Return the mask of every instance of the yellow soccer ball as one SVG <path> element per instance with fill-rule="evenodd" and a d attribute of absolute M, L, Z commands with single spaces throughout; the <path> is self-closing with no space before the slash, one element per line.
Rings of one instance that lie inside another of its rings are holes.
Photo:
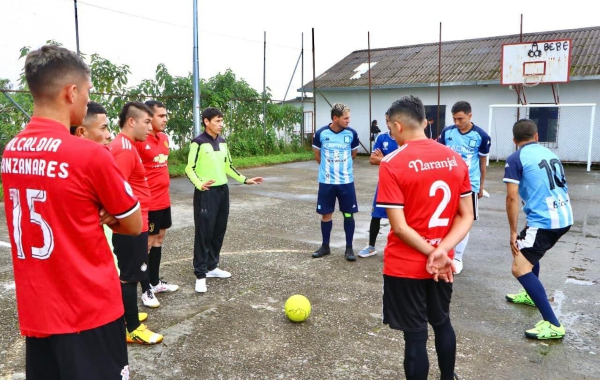
<path fill-rule="evenodd" d="M 311 312 L 311 305 L 309 300 L 305 296 L 301 295 L 294 295 L 289 297 L 285 304 L 285 311 L 286 315 L 291 321 L 296 322 L 302 322 L 306 320 L 309 316 Z"/>

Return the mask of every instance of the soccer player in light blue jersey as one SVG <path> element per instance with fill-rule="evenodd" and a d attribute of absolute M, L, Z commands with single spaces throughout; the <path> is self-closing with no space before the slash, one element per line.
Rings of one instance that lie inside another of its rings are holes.
<path fill-rule="evenodd" d="M 374 195 L 369 234 L 369 242 L 367 246 L 358 253 L 358 257 L 365 258 L 378 254 L 375 248 L 376 239 L 379 233 L 382 218 L 387 218 L 386 209 L 376 206 L 376 202 L 378 191 L 378 185 Z M 391 134 L 388 113 L 386 110 L 385 118 L 388 131 L 378 136 L 373 147 L 373 151 L 370 157 L 370 165 L 380 165 L 381 160 L 387 155 L 398 148 L 397 142 Z"/>
<path fill-rule="evenodd" d="M 465 101 L 459 101 L 453 105 L 451 110 L 453 118 L 455 124 L 444 128 L 439 137 L 438 142 L 449 147 L 461 155 L 467 164 L 471 181 L 474 218 L 478 221 L 478 199 L 483 196 L 485 175 L 486 175 L 486 162 L 485 158 L 489 153 L 491 144 L 491 140 L 488 134 L 481 128 L 471 122 L 472 114 L 471 105 Z M 455 247 L 454 263 L 457 275 L 463 270 L 463 255 L 469 239 L 469 234 Z"/>
<path fill-rule="evenodd" d="M 344 227 L 346 238 L 345 258 L 349 261 L 356 261 L 352 246 L 355 224 L 353 214 L 358 212 L 358 207 L 354 185 L 353 170 L 353 160 L 357 155 L 359 144 L 358 132 L 349 127 L 350 119 L 350 109 L 342 103 L 337 103 L 332 106 L 331 115 L 332 122 L 328 125 L 323 127 L 315 132 L 312 145 L 316 160 L 319 164 L 319 187 L 316 213 L 322 215 L 321 228 L 323 238 L 321 247 L 313 253 L 312 258 L 319 258 L 330 254 L 330 236 L 332 228 L 332 215 L 335 209 L 336 197 L 344 217 Z"/>
<path fill-rule="evenodd" d="M 539 279 L 539 261 L 570 228 L 573 223 L 573 216 L 564 169 L 558 157 L 548 149 L 538 144 L 537 126 L 532 120 L 524 119 L 518 121 L 513 127 L 514 142 L 520 148 L 506 159 L 504 180 L 507 186 L 506 209 L 510 227 L 510 247 L 513 255 L 512 272 L 525 289 L 516 294 L 507 294 L 506 299 L 514 303 L 536 306 L 544 319 L 525 332 L 526 337 L 536 339 L 561 339 L 565 334 L 565 329 L 558 320 L 551 307 L 545 290 Z M 527 225 L 517 236 L 517 230 L 519 211 L 519 196 L 523 199 Z"/>

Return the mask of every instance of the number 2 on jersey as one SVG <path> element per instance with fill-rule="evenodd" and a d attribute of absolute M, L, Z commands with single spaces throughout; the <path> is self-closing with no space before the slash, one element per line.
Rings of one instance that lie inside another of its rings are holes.
<path fill-rule="evenodd" d="M 39 225 L 42 231 L 44 243 L 42 247 L 32 247 L 31 256 L 38 259 L 48 259 L 53 251 L 54 245 L 54 241 L 52 229 L 39 213 L 35 211 L 35 202 L 46 202 L 46 191 L 31 189 L 27 189 L 26 192 L 27 203 L 30 215 L 30 222 Z M 13 204 L 13 236 L 17 249 L 17 257 L 20 259 L 26 259 L 22 241 L 22 215 L 20 193 L 18 189 L 9 189 L 9 196 Z"/>
<path fill-rule="evenodd" d="M 443 181 L 439 180 L 433 183 L 430 188 L 429 194 L 430 198 L 436 195 L 438 189 L 441 189 L 443 192 L 443 196 L 442 200 L 435 211 L 430 220 L 428 226 L 429 228 L 438 227 L 443 227 L 448 226 L 449 222 L 449 218 L 440 218 L 440 216 L 447 206 L 450 201 L 451 197 L 451 191 L 447 183 Z"/>

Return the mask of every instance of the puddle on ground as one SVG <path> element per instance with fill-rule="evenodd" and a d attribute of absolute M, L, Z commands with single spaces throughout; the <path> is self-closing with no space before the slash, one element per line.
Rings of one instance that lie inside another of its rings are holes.
<path fill-rule="evenodd" d="M 598 282 L 594 281 L 590 281 L 574 277 L 575 276 L 567 276 L 570 277 L 566 279 L 565 283 L 568 284 L 572 284 L 584 286 L 592 286 L 596 284 Z"/>

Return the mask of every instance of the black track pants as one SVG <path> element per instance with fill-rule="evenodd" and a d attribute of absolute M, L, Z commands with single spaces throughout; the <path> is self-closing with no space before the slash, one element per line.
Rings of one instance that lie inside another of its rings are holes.
<path fill-rule="evenodd" d="M 219 261 L 220 253 L 227 227 L 229 211 L 229 193 L 227 184 L 220 186 L 214 186 L 205 191 L 195 190 L 193 203 L 195 228 L 194 253 L 193 265 L 195 274 L 198 279 L 206 277 L 206 273 L 217 268 Z"/>

